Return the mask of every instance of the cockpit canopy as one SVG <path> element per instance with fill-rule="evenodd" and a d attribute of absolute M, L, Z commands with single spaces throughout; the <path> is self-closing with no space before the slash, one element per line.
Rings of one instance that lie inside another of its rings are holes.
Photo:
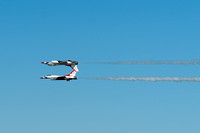
<path fill-rule="evenodd" d="M 58 63 L 58 61 L 57 60 L 53 60 L 52 63 Z"/>

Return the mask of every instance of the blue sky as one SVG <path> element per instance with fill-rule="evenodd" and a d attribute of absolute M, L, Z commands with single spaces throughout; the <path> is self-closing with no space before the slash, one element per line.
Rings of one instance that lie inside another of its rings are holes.
<path fill-rule="evenodd" d="M 80 79 L 76 81 L 67 82 L 63 81 L 58 81 L 40 80 L 39 77 L 49 74 L 57 74 L 61 75 L 68 74 L 72 69 L 63 66 L 49 67 L 41 64 L 42 61 L 61 60 L 73 59 L 80 62 L 77 77 L 126 77 L 130 76 L 143 77 L 152 77 L 156 76 L 165 77 L 198 77 L 200 74 L 200 66 L 162 65 L 123 65 L 83 64 L 87 62 L 128 61 L 131 60 L 160 60 L 199 59 L 200 39 L 199 40 L 200 22 L 200 2 L 194 0 L 190 1 L 186 0 L 154 0 L 150 1 L 146 0 L 138 1 L 107 0 L 95 1 L 90 0 L 82 1 L 78 0 L 74 1 L 64 1 L 40 0 L 29 1 L 21 0 L 15 1 L 0 0 L 0 46 L 1 64 L 0 115 L 0 132 L 7 133 L 41 133 L 45 132 L 52 133 L 123 133 L 131 133 L 135 132 L 140 133 L 175 133 L 179 132 L 184 133 L 200 133 L 200 115 L 200 106 L 199 108 L 200 96 L 199 83 L 185 82 L 178 83 L 168 82 L 156 82 L 102 81 Z"/>

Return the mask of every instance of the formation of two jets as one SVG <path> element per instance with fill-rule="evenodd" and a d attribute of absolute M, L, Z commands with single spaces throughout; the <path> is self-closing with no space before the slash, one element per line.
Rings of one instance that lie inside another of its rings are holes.
<path fill-rule="evenodd" d="M 54 75 L 49 75 L 42 77 L 41 78 L 41 79 L 45 79 L 58 80 L 67 80 L 65 81 L 75 80 L 77 79 L 76 75 L 77 71 L 78 73 L 79 71 L 77 67 L 78 63 L 77 61 L 73 61 L 69 60 L 67 61 L 63 61 L 53 60 L 55 61 L 47 62 L 40 62 L 43 64 L 47 64 L 45 65 L 52 66 L 63 65 L 71 67 L 73 70 L 70 74 L 62 76 Z"/>

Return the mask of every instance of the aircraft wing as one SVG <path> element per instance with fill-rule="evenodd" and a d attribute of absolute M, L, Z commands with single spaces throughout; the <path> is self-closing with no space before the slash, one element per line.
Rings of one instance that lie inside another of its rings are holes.
<path fill-rule="evenodd" d="M 58 76 L 56 80 L 66 80 L 66 77 L 64 76 L 59 76 L 59 78 Z"/>

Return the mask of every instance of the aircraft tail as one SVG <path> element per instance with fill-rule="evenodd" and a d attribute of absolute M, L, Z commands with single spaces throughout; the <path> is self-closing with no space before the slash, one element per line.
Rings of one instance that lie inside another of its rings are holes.
<path fill-rule="evenodd" d="M 68 76 L 75 77 L 75 76 L 77 72 L 74 70 L 69 74 L 65 76 Z"/>
<path fill-rule="evenodd" d="M 77 65 L 73 65 L 75 66 L 71 66 L 74 71 L 79 72 Z"/>

